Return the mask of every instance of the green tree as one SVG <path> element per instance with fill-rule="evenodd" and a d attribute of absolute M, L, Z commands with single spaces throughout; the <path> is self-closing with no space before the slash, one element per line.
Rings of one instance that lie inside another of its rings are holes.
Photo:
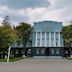
<path fill-rule="evenodd" d="M 14 30 L 9 26 L 5 25 L 7 26 L 1 26 L 0 29 L 0 47 L 3 48 L 7 47 L 9 42 L 10 45 L 11 44 L 13 43 L 16 37 L 16 33 L 15 30 Z"/>
<path fill-rule="evenodd" d="M 16 31 L 10 26 L 8 22 L 7 22 L 3 22 L 6 20 L 7 21 L 6 18 L 3 20 L 2 26 L 0 26 L 0 48 L 4 48 L 8 46 L 8 44 L 12 44 L 14 41 L 16 37 Z M 5 23 L 6 23 L 6 24 L 5 25 Z"/>
<path fill-rule="evenodd" d="M 72 45 L 72 25 L 68 25 L 70 26 L 64 26 L 62 29 L 61 33 L 63 37 L 64 41 L 64 45 L 67 46 L 71 47 Z"/>
<path fill-rule="evenodd" d="M 23 22 L 19 24 L 20 25 L 16 27 L 17 34 L 20 41 L 23 45 L 25 48 L 27 44 L 30 40 L 30 37 L 32 29 L 31 25 L 30 25 L 26 23 Z"/>

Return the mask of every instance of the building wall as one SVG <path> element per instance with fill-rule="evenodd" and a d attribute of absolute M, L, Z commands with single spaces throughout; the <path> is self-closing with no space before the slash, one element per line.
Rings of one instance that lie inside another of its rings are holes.
<path fill-rule="evenodd" d="M 62 28 L 62 22 L 48 21 L 44 21 L 42 22 L 38 22 L 34 23 L 33 29 L 34 28 L 32 35 L 32 46 L 35 47 L 63 47 L 63 40 L 60 34 L 60 32 Z"/>

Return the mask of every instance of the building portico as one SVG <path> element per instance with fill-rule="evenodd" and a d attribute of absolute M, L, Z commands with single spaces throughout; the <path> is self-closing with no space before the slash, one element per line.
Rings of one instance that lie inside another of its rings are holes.
<path fill-rule="evenodd" d="M 35 47 L 43 47 L 41 46 L 46 47 L 61 47 L 60 42 L 60 31 L 48 32 L 36 31 L 35 34 L 36 36 L 35 41 L 36 39 L 35 43 Z M 59 33 L 57 34 L 58 38 L 56 37 L 56 33 Z M 48 45 L 46 44 L 49 43 Z M 52 33 L 53 33 L 53 34 L 52 35 Z M 43 38 L 43 36 L 44 36 L 44 37 Z M 42 45 L 42 43 L 43 43 L 43 44 Z"/>

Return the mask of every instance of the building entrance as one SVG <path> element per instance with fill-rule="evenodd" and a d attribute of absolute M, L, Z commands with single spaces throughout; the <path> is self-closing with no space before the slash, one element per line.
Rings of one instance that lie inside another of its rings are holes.
<path fill-rule="evenodd" d="M 36 48 L 32 48 L 32 55 L 35 56 L 63 56 L 64 54 L 64 48 L 53 47 L 45 48 L 47 47 L 42 48 L 44 47 L 34 47 Z"/>
<path fill-rule="evenodd" d="M 61 48 L 49 48 L 49 56 L 62 56 L 63 55 L 63 51 L 65 51 Z"/>
<path fill-rule="evenodd" d="M 49 48 L 46 48 L 46 52 L 45 53 L 47 57 L 49 54 Z"/>

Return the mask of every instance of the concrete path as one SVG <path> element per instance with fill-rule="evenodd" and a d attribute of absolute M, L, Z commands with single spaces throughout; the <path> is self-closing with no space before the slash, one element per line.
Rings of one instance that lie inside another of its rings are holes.
<path fill-rule="evenodd" d="M 70 61 L 63 59 L 47 59 L 49 58 L 45 59 L 37 59 L 30 58 L 26 59 L 23 59 L 19 61 L 12 63 L 0 63 L 0 72 L 72 72 L 72 61 Z"/>

